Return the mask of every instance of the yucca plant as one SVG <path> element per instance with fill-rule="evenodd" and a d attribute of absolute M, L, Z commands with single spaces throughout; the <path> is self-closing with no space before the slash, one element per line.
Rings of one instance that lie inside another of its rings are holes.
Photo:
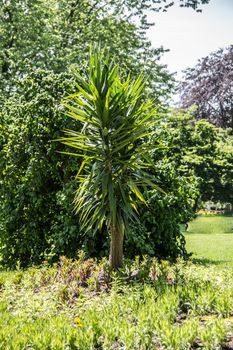
<path fill-rule="evenodd" d="M 79 127 L 81 122 L 82 126 L 81 131 L 65 130 L 65 137 L 61 139 L 63 143 L 75 149 L 76 153 L 68 153 L 81 157 L 82 161 L 77 175 L 78 187 L 75 196 L 75 210 L 78 214 L 83 229 L 95 232 L 105 223 L 111 235 L 110 260 L 113 269 L 121 266 L 123 258 L 123 238 L 128 229 L 129 220 L 137 220 L 137 201 L 146 202 L 142 192 L 149 186 L 158 189 L 158 188 L 148 170 L 152 165 L 150 158 L 150 150 L 155 146 L 144 141 L 152 138 L 152 132 L 155 122 L 156 110 L 152 103 L 141 96 L 146 85 L 141 75 L 133 82 L 129 75 L 123 82 L 120 76 L 118 67 L 105 53 L 95 50 L 90 55 L 90 60 L 88 68 L 85 74 L 81 75 L 76 71 L 74 71 L 77 81 L 77 92 L 67 98 L 64 104 L 68 115 L 77 120 Z"/>

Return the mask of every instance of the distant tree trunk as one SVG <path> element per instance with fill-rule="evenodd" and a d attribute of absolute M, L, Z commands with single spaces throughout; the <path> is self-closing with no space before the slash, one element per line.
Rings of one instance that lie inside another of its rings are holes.
<path fill-rule="evenodd" d="M 199 202 L 199 198 L 196 198 L 193 205 L 192 209 L 194 213 L 197 211 Z"/>
<path fill-rule="evenodd" d="M 230 119 L 230 128 L 232 129 L 231 132 L 232 135 L 233 131 L 233 105 L 231 106 Z"/>
<path fill-rule="evenodd" d="M 117 230 L 116 226 L 114 226 L 112 225 L 110 229 L 111 233 L 111 240 L 110 253 L 109 260 L 111 265 L 113 269 L 116 269 L 122 266 L 123 260 L 123 235 Z"/>

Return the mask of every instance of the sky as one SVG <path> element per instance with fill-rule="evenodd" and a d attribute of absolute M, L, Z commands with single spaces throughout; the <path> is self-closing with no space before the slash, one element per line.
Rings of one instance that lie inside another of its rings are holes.
<path fill-rule="evenodd" d="M 177 72 L 177 77 L 179 80 L 182 76 L 182 70 L 189 67 L 194 67 L 199 59 L 206 56 L 210 53 L 217 50 L 222 47 L 226 47 L 233 44 L 233 0 L 210 0 L 210 3 L 202 6 L 202 13 L 198 13 L 189 8 L 180 8 L 177 4 L 172 7 L 165 13 L 152 13 L 149 18 L 156 24 L 148 31 L 148 36 L 154 47 L 162 46 L 166 49 L 170 49 L 169 53 L 165 53 L 161 61 L 163 64 L 167 64 L 168 68 L 171 72 Z M 176 4 L 179 1 L 175 0 Z"/>

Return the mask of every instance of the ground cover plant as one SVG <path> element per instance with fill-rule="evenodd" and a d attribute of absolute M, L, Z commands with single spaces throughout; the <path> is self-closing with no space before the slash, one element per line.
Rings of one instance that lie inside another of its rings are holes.
<path fill-rule="evenodd" d="M 199 216 L 188 225 L 188 229 L 185 234 L 186 242 L 186 247 L 188 251 L 193 253 L 193 258 L 197 259 L 201 262 L 212 263 L 218 265 L 219 267 L 223 267 L 227 265 L 233 266 L 233 258 L 232 254 L 233 248 L 233 216 L 204 216 Z"/>
<path fill-rule="evenodd" d="M 92 259 L 86 260 L 71 260 L 64 257 L 51 268 L 46 262 L 40 267 L 33 267 L 24 271 L 19 268 L 15 272 L 0 272 L 1 290 L 1 298 L 0 305 L 1 313 L 0 348 L 8 350 L 37 349 L 62 349 L 99 350 L 142 349 L 176 350 L 195 349 L 230 349 L 233 329 L 233 280 L 231 272 L 225 269 L 218 273 L 214 267 L 202 267 L 180 260 L 172 265 L 168 262 L 144 257 L 142 261 L 137 260 L 126 262 L 118 272 L 111 272 L 109 262 L 104 259 L 98 262 Z"/>

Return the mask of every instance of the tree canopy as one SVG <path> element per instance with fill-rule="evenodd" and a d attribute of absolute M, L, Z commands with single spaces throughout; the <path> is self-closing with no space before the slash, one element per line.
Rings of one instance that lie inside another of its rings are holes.
<path fill-rule="evenodd" d="M 221 49 L 200 60 L 194 68 L 190 68 L 185 71 L 184 81 L 181 85 L 181 103 L 182 107 L 186 108 L 192 105 L 196 105 L 196 109 L 193 114 L 199 119 L 205 119 L 223 128 L 227 128 L 229 127 L 233 129 L 233 86 L 233 45 L 225 49 Z"/>
<path fill-rule="evenodd" d="M 159 58 L 163 52 L 162 48 L 153 49 L 146 35 L 146 30 L 151 24 L 147 17 L 148 11 L 157 11 L 166 10 L 175 3 L 170 1 L 140 0 L 123 0 L 119 1 L 109 0 L 102 0 L 98 1 L 88 0 L 3 0 L 0 10 L 0 31 L 1 35 L 0 48 L 0 69 L 1 87 L 6 92 L 12 91 L 11 87 L 15 80 L 33 69 L 41 68 L 52 70 L 58 73 L 66 70 L 69 65 L 74 64 L 80 67 L 86 60 L 91 42 L 99 42 L 103 45 L 107 46 L 116 57 L 119 63 L 136 76 L 138 71 L 144 71 L 148 76 L 148 81 L 153 89 L 153 93 L 163 97 L 165 91 L 169 91 L 169 75 L 159 63 Z M 179 0 L 180 5 L 192 7 L 197 10 L 201 4 L 205 4 L 209 0 Z"/>
<path fill-rule="evenodd" d="M 161 139 L 169 146 L 167 156 L 170 160 L 176 164 L 177 174 L 182 174 L 187 177 L 193 174 L 196 179 L 199 192 L 199 199 L 204 202 L 210 200 L 216 202 L 232 203 L 233 169 L 233 140 L 229 130 L 218 128 L 205 120 L 197 120 L 189 114 L 180 114 L 174 113 L 162 123 Z"/>
<path fill-rule="evenodd" d="M 0 73 L 2 87 L 5 91 L 9 91 L 16 78 L 20 77 L 33 69 L 41 68 L 52 70 L 57 73 L 65 71 L 71 64 L 75 64 L 79 67 L 84 63 L 88 55 L 90 42 L 99 42 L 103 46 L 108 46 L 111 51 L 117 58 L 119 63 L 135 74 L 145 66 L 145 70 L 151 77 L 150 82 L 161 88 L 167 80 L 169 76 L 157 62 L 163 50 L 162 48 L 153 49 L 144 32 L 149 25 L 144 11 L 152 6 L 150 2 L 134 1 L 122 1 L 118 2 L 106 0 L 97 1 L 87 0 L 54 0 L 50 1 L 40 0 L 12 0 L 4 1 L 0 9 L 0 30 L 1 34 L 0 51 Z"/>

